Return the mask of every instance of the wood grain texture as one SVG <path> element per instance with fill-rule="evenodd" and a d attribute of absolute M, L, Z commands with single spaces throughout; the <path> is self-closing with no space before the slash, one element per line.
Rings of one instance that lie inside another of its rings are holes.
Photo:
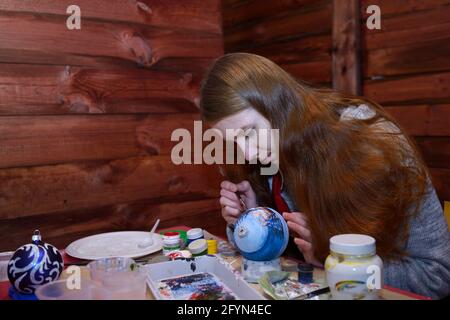
<path fill-rule="evenodd" d="M 309 0 L 302 0 L 286 1 L 224 0 L 222 4 L 223 12 L 225 52 L 232 52 L 244 51 L 264 56 L 278 64 L 293 76 L 303 81 L 313 84 L 331 86 L 331 52 L 332 0 L 313 1 Z"/>
<path fill-rule="evenodd" d="M 415 140 L 420 150 L 427 165 L 432 168 L 440 168 L 449 169 L 450 165 L 450 136 L 444 136 L 440 137 L 415 137 Z"/>
<path fill-rule="evenodd" d="M 0 37 L 2 41 L 0 47 L 0 62 L 52 64 L 63 65 L 94 66 L 121 64 L 130 66 L 137 65 L 145 67 L 150 67 L 165 59 L 178 58 L 213 58 L 218 56 L 223 52 L 221 36 L 216 34 L 196 32 L 190 30 L 168 29 L 159 28 L 142 25 L 131 25 L 123 23 L 115 23 L 91 21 L 84 21 L 81 30 L 67 30 L 64 17 L 55 15 L 43 16 L 37 14 L 0 12 Z"/>
<path fill-rule="evenodd" d="M 450 24 L 446 26 L 447 38 L 434 40 L 428 40 L 421 42 L 417 42 L 407 46 L 380 49 L 368 51 L 365 56 L 364 71 L 364 77 L 369 78 L 377 78 L 394 77 L 400 75 L 415 75 L 425 73 L 438 72 L 444 70 L 450 70 L 450 38 Z"/>
<path fill-rule="evenodd" d="M 407 133 L 413 136 L 450 136 L 450 105 L 426 105 L 396 106 L 386 106 L 385 110 L 397 120 L 401 126 L 405 129 Z"/>
<path fill-rule="evenodd" d="M 361 94 L 361 69 L 360 52 L 361 48 L 360 29 L 360 13 L 359 0 L 349 0 L 345 1 L 333 0 L 333 31 L 332 35 L 333 43 L 333 58 L 332 62 L 333 78 L 333 88 L 346 93 L 358 95 Z"/>
<path fill-rule="evenodd" d="M 382 15 L 387 18 L 394 17 L 400 17 L 403 15 L 413 13 L 424 13 L 430 10 L 440 9 L 444 9 L 446 5 L 450 4 L 450 0 L 388 0 L 390 1 L 382 0 L 361 0 L 361 15 L 363 18 L 367 18 L 366 8 L 371 5 L 375 5 L 379 6 L 382 10 Z"/>
<path fill-rule="evenodd" d="M 121 68 L 105 69 L 17 64 L 0 64 L 0 115 L 44 114 L 125 113 L 159 113 L 198 112 L 199 77 L 188 72 L 167 72 L 138 69 Z"/>
<path fill-rule="evenodd" d="M 0 2 L 0 11 L 11 12 L 21 12 L 56 15 L 69 16 L 66 11 L 70 5 L 75 4 L 79 6 L 81 10 L 82 19 L 116 22 L 125 22 L 128 24 L 141 24 L 151 26 L 175 28 L 221 34 L 221 25 L 219 22 L 221 18 L 220 1 L 208 0 L 182 0 L 182 6 L 179 0 L 93 0 L 78 0 L 75 2 L 68 0 L 60 0 L 56 1 L 48 0 L 19 1 L 15 0 L 4 0 Z"/>
<path fill-rule="evenodd" d="M 142 156 L 117 160 L 94 162 L 90 162 L 23 168 L 4 169 L 0 171 L 0 220 L 85 209 L 101 206 L 132 202 L 141 200 L 174 197 L 184 195 L 208 197 L 216 197 L 219 193 L 219 184 L 220 178 L 217 168 L 212 166 L 192 165 L 173 165 L 170 156 Z"/>
<path fill-rule="evenodd" d="M 248 24 L 249 21 L 259 21 L 276 16 L 285 12 L 313 5 L 321 5 L 321 1 L 313 0 L 297 0 L 265 1 L 255 0 L 245 1 L 222 0 L 223 16 L 223 25 L 225 29 L 229 29 L 241 24 Z"/>
<path fill-rule="evenodd" d="M 161 228 L 180 224 L 202 227 L 215 232 L 223 232 L 225 228 L 218 203 L 220 176 L 215 166 L 199 165 L 174 165 L 170 156 L 172 146 L 178 142 L 170 142 L 172 130 L 179 128 L 193 129 L 193 120 L 199 119 L 199 82 L 213 61 L 223 53 L 220 0 L 81 0 L 74 3 L 66 1 L 35 0 L 31 1 L 5 0 L 0 3 L 0 250 L 12 250 L 29 241 L 34 228 L 41 228 L 44 240 L 63 248 L 76 239 L 101 232 L 124 230 L 147 230 L 157 217 L 161 219 Z M 67 8 L 71 3 L 81 7 L 81 30 L 68 30 L 66 26 Z"/>
<path fill-rule="evenodd" d="M 57 164 L 69 162 L 118 159 L 143 155 L 170 155 L 172 147 L 179 142 L 171 142 L 171 134 L 175 129 L 182 128 L 193 131 L 194 121 L 199 119 L 198 114 L 181 114 L 173 115 L 137 115 L 59 116 L 41 116 L 37 119 L 31 116 L 9 117 L 0 117 L 0 168 Z"/>
<path fill-rule="evenodd" d="M 365 41 L 364 45 L 367 50 L 372 50 L 405 46 L 432 40 L 442 40 L 447 39 L 449 35 L 448 26 L 450 22 L 450 7 L 446 6 L 438 9 L 422 12 L 416 12 L 404 15 L 395 16 L 390 18 L 382 16 L 381 30 L 374 29 L 372 30 L 363 27 Z M 383 14 L 383 5 L 380 10 Z"/>
<path fill-rule="evenodd" d="M 298 39 L 294 39 L 273 43 L 270 42 L 266 44 L 249 49 L 247 52 L 253 53 L 264 56 L 276 63 L 281 65 L 293 63 L 317 61 L 331 61 L 332 41 L 331 34 L 325 32 L 325 34 L 312 37 L 307 37 Z"/>
<path fill-rule="evenodd" d="M 234 51 L 245 50 L 265 43 L 297 38 L 304 37 L 310 35 L 322 34 L 331 31 L 331 1 L 321 2 L 322 5 L 304 8 L 300 6 L 295 10 L 290 10 L 286 11 L 281 14 L 248 24 L 238 26 L 224 31 L 225 37 L 224 39 L 225 47 L 230 48 Z"/>
<path fill-rule="evenodd" d="M 331 59 L 327 61 L 318 61 L 304 62 L 281 65 L 281 67 L 295 77 L 301 80 L 311 84 L 329 84 L 329 87 L 331 87 L 332 74 L 331 65 Z"/>
<path fill-rule="evenodd" d="M 431 74 L 417 75 L 399 78 L 371 81 L 365 81 L 363 87 L 364 95 L 382 104 L 387 105 L 404 104 L 402 105 L 425 103 L 443 103 L 450 100 L 450 72 L 440 72 Z"/>
<path fill-rule="evenodd" d="M 388 17 L 382 16 L 381 30 L 370 30 L 363 28 L 365 65 L 364 72 L 364 77 L 374 77 L 413 74 L 450 69 L 450 51 L 449 47 L 450 39 L 450 6 L 443 6 L 432 10 L 416 11 L 405 14 Z M 383 13 L 384 6 L 381 7 Z"/>

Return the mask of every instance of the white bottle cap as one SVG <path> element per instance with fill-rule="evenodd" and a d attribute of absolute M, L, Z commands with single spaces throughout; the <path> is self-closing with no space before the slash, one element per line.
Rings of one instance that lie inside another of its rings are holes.
<path fill-rule="evenodd" d="M 368 255 L 376 253 L 375 239 L 370 236 L 358 234 L 344 234 L 340 235 L 337 235 L 330 238 L 330 250 L 334 252 L 339 254 L 352 255 Z"/>
<path fill-rule="evenodd" d="M 189 229 L 186 234 L 188 239 L 197 239 L 203 237 L 203 230 L 199 228 L 192 228 L 194 229 Z"/>
<path fill-rule="evenodd" d="M 200 228 L 194 228 L 187 231 L 187 238 L 190 239 L 195 239 L 203 237 L 203 230 Z"/>

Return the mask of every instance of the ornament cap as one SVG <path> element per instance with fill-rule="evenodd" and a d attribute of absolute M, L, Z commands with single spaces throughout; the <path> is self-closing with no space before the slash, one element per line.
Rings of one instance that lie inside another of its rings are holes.
<path fill-rule="evenodd" d="M 240 226 L 238 230 L 238 235 L 240 238 L 244 238 L 248 233 L 248 229 L 244 226 Z"/>
<path fill-rule="evenodd" d="M 32 237 L 32 241 L 33 243 L 41 241 L 41 235 L 39 230 L 35 230 Z"/>

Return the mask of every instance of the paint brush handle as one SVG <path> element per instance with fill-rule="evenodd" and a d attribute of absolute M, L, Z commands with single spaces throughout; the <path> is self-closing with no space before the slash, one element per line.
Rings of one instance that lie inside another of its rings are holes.
<path fill-rule="evenodd" d="M 330 292 L 330 288 L 329 287 L 325 287 L 325 288 L 320 289 L 310 292 L 306 294 L 301 295 L 293 299 L 296 300 L 300 300 L 309 299 L 315 296 Z"/>
<path fill-rule="evenodd" d="M 245 211 L 248 209 L 245 203 L 245 202 L 240 194 L 238 192 L 239 202 L 240 200 L 242 210 Z"/>
<path fill-rule="evenodd" d="M 157 220 L 150 232 L 150 233 L 154 233 L 156 230 L 160 222 L 160 219 L 157 219 Z"/>

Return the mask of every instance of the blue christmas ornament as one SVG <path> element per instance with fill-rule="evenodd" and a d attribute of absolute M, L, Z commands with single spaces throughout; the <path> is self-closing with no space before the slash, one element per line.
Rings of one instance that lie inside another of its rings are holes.
<path fill-rule="evenodd" d="M 267 261 L 275 259 L 281 256 L 288 244 L 289 236 L 288 227 L 283 217 L 276 211 L 268 207 L 259 207 L 246 210 L 239 218 L 235 224 L 233 237 L 235 245 L 245 259 L 256 261 Z"/>
<path fill-rule="evenodd" d="M 55 247 L 49 244 L 42 242 L 40 233 L 37 229 L 32 237 L 32 243 L 24 245 L 16 250 L 8 265 L 7 271 L 9 280 L 17 292 L 24 294 L 33 294 L 36 288 L 39 286 L 58 279 L 64 267 L 62 255 Z"/>

